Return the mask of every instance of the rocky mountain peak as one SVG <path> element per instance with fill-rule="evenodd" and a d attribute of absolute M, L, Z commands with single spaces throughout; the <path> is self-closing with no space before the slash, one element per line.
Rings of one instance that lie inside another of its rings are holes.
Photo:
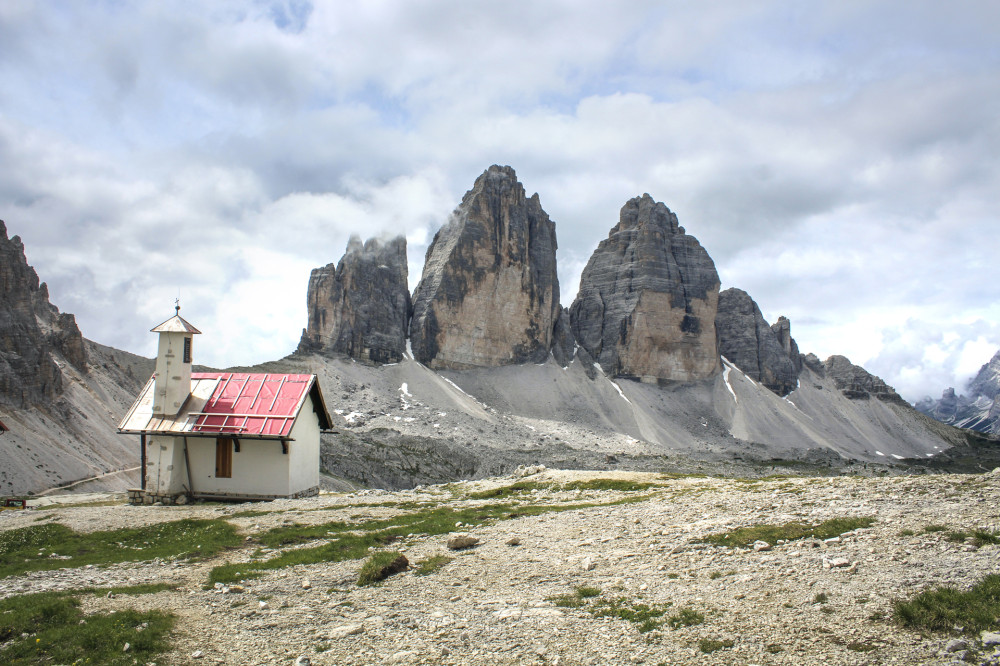
<path fill-rule="evenodd" d="M 774 327 L 768 325 L 756 303 L 745 291 L 735 288 L 730 288 L 720 293 L 716 318 L 720 354 L 751 378 L 761 383 L 776 394 L 783 396 L 795 389 L 801 364 L 797 369 L 791 358 L 792 348 L 798 361 L 798 350 L 790 336 L 790 329 L 787 319 L 781 317 Z"/>
<path fill-rule="evenodd" d="M 360 360 L 384 363 L 400 361 L 405 351 L 410 309 L 410 299 L 407 281 L 408 272 L 405 237 L 401 236 L 385 241 L 373 238 L 363 243 L 358 235 L 351 235 L 345 254 L 336 266 L 332 263 L 311 272 L 307 296 L 308 310 L 308 323 L 299 345 L 299 351 L 306 353 L 341 353 Z"/>
<path fill-rule="evenodd" d="M 595 250 L 582 274 L 580 291 L 570 310 L 571 327 L 580 346 L 599 363 L 606 374 L 650 381 L 667 380 L 688 381 L 708 377 L 719 371 L 715 324 L 720 282 L 713 261 L 694 237 L 686 234 L 674 213 L 645 194 L 628 201 L 621 209 L 619 222 Z"/>
<path fill-rule="evenodd" d="M 87 372 L 87 357 L 82 336 L 73 315 L 62 313 L 50 303 L 47 285 L 40 283 L 36 272 L 27 262 L 22 241 L 19 236 L 7 237 L 6 226 L 0 220 L 0 326 L 0 401 L 22 407 L 51 401 L 62 392 L 62 375 L 57 360 L 59 356 L 83 372 Z"/>
<path fill-rule="evenodd" d="M 414 358 L 432 368 L 455 369 L 498 366 L 542 361 L 548 356 L 552 343 L 553 331 L 561 311 L 555 253 L 557 245 L 554 224 L 542 208 L 537 193 L 529 198 L 511 166 L 492 166 L 479 176 L 447 223 L 437 233 L 427 252 L 422 278 L 413 296 L 413 316 L 409 327 Z"/>

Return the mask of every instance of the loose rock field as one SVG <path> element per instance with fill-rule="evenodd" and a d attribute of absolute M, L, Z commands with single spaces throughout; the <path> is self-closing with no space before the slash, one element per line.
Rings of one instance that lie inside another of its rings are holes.
<path fill-rule="evenodd" d="M 390 493 L 379 491 L 240 505 L 198 504 L 181 507 L 134 507 L 119 503 L 0 513 L 0 531 L 51 520 L 85 532 L 189 517 L 229 519 L 246 537 L 245 546 L 203 562 L 162 561 L 37 572 L 0 580 L 0 597 L 43 591 L 169 582 L 177 587 L 153 594 L 83 597 L 84 611 L 163 609 L 178 616 L 172 650 L 160 663 L 181 664 L 372 664 L 880 664 L 951 663 L 967 654 L 950 634 L 918 634 L 891 621 L 892 602 L 938 585 L 969 587 L 988 574 L 1000 572 L 1000 546 L 950 541 L 948 531 L 1000 530 L 1000 474 L 856 478 L 781 478 L 758 481 L 706 478 L 666 478 L 654 474 L 542 471 L 534 474 Z M 356 585 L 362 560 L 320 563 L 262 572 L 261 578 L 204 589 L 213 566 L 276 556 L 276 551 L 262 551 L 253 537 L 277 526 L 385 518 L 431 506 L 494 506 L 499 503 L 552 508 L 552 512 L 510 518 L 486 524 L 456 526 L 453 534 L 412 535 L 386 548 L 404 553 L 411 568 L 371 587 Z M 706 536 L 760 524 L 817 523 L 836 518 L 874 518 L 873 524 L 830 539 L 811 538 L 731 548 L 699 543 Z M 563 484 L 597 478 L 655 484 L 645 490 L 561 490 Z M 471 499 L 468 494 L 524 482 L 523 490 L 501 498 Z M 623 618 L 622 610 L 662 609 L 651 626 Z M 446 544 L 457 532 L 478 538 L 478 545 L 451 551 Z M 993 648 L 971 641 L 976 662 L 993 659 Z M 414 566 L 437 555 L 444 564 L 418 576 Z M 614 607 L 619 614 L 600 617 L 600 610 Z M 560 511 L 567 505 L 594 505 Z"/>

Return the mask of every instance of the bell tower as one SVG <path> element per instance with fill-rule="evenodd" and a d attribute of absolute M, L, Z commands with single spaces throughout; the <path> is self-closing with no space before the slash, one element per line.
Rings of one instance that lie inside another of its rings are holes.
<path fill-rule="evenodd" d="M 192 346 L 193 335 L 202 333 L 179 315 L 180 306 L 178 300 L 175 304 L 175 315 L 150 331 L 159 334 L 158 352 L 156 363 L 153 407 L 152 411 L 154 416 L 173 416 L 178 413 L 191 392 Z"/>

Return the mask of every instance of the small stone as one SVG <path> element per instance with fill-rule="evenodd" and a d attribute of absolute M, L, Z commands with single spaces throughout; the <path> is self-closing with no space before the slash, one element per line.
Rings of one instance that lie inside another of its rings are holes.
<path fill-rule="evenodd" d="M 302 655 L 297 658 L 295 662 L 295 666 L 310 666 L 311 660 L 307 657 Z"/>
<path fill-rule="evenodd" d="M 460 550 L 473 547 L 479 544 L 480 540 L 476 537 L 466 534 L 458 534 L 448 539 L 447 546 L 450 550 Z"/>
<path fill-rule="evenodd" d="M 835 568 L 840 568 L 849 567 L 851 563 L 847 558 L 837 557 L 829 560 L 830 567 Z"/>
<path fill-rule="evenodd" d="M 954 639 L 947 644 L 945 648 L 945 652 L 952 653 L 966 650 L 969 648 L 969 644 L 967 640 L 961 639 Z"/>
<path fill-rule="evenodd" d="M 177 505 L 185 505 L 188 503 L 188 499 L 186 495 L 181 495 L 176 498 L 175 503 Z"/>
<path fill-rule="evenodd" d="M 1000 645 L 1000 632 L 992 632 L 984 631 L 981 635 L 981 640 L 984 646 L 993 646 Z"/>
<path fill-rule="evenodd" d="M 364 630 L 363 625 L 357 624 L 351 624 L 347 625 L 343 625 L 333 628 L 330 632 L 330 639 L 336 639 L 343 638 L 349 636 L 361 634 Z"/>
<path fill-rule="evenodd" d="M 311 589 L 311 582 L 307 579 L 306 579 L 302 581 L 301 585 L 302 589 L 306 590 Z"/>
<path fill-rule="evenodd" d="M 773 548 L 768 542 L 760 540 L 754 542 L 753 547 L 755 552 L 769 551 Z"/>
<path fill-rule="evenodd" d="M 231 593 L 242 593 L 246 590 L 243 586 L 239 585 L 233 585 L 229 587 L 230 594 Z"/>
<path fill-rule="evenodd" d="M 506 541 L 506 545 L 511 546 L 517 546 L 521 545 L 521 541 L 518 537 L 514 537 Z"/>
<path fill-rule="evenodd" d="M 196 659 L 200 659 L 204 656 L 204 652 L 200 650 L 197 650 L 191 654 L 191 658 Z"/>
<path fill-rule="evenodd" d="M 268 608 L 268 603 L 265 601 L 261 601 L 260 600 L 259 605 L 260 610 L 263 610 Z"/>
<path fill-rule="evenodd" d="M 123 647 L 123 652 L 127 652 L 129 651 L 131 646 L 130 643 L 126 642 Z"/>
<path fill-rule="evenodd" d="M 596 566 L 592 558 L 588 556 L 582 561 L 581 566 L 584 571 L 590 571 L 594 570 L 595 566 Z"/>

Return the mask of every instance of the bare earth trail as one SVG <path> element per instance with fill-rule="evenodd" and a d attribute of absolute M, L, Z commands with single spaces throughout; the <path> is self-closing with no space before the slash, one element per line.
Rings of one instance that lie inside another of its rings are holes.
<path fill-rule="evenodd" d="M 952 637 L 905 630 L 888 619 L 893 601 L 939 585 L 967 587 L 1000 568 L 1000 546 L 949 542 L 943 532 L 924 532 L 925 527 L 938 524 L 951 530 L 1000 529 L 1000 473 L 872 478 L 785 478 L 756 481 L 709 478 L 667 479 L 654 474 L 545 471 L 523 479 L 503 478 L 396 492 L 374 491 L 254 504 L 170 507 L 84 506 L 0 514 L 0 530 L 36 524 L 42 515 L 78 530 L 100 530 L 189 517 L 227 518 L 248 537 L 279 525 L 371 520 L 414 511 L 413 501 L 452 506 L 491 506 L 510 499 L 469 499 L 466 493 L 529 480 L 543 485 L 512 500 L 533 505 L 600 504 L 590 507 L 514 518 L 467 530 L 482 542 L 471 550 L 447 551 L 448 535 L 412 537 L 395 545 L 414 565 L 436 554 L 455 558 L 432 574 L 419 577 L 412 568 L 371 588 L 355 585 L 361 560 L 299 566 L 271 571 L 234 589 L 204 589 L 211 568 L 221 563 L 247 561 L 260 544 L 253 543 L 208 562 L 157 562 L 41 572 L 0 580 L 0 597 L 44 590 L 170 582 L 176 589 L 142 596 L 84 596 L 85 610 L 164 609 L 178 615 L 173 650 L 160 664 L 292 664 L 302 655 L 315 664 L 919 664 L 953 663 L 956 655 L 943 652 Z M 701 537 L 743 526 L 870 516 L 875 523 L 826 542 L 807 538 L 759 551 L 697 544 Z M 584 586 L 601 590 L 600 598 L 666 607 L 668 617 L 686 610 L 702 615 L 701 623 L 640 633 L 638 624 L 556 605 L 552 599 Z M 656 483 L 656 487 L 640 492 L 552 490 L 547 485 L 597 477 Z M 703 640 L 729 646 L 705 654 Z M 252 510 L 261 515 L 233 515 Z"/>

